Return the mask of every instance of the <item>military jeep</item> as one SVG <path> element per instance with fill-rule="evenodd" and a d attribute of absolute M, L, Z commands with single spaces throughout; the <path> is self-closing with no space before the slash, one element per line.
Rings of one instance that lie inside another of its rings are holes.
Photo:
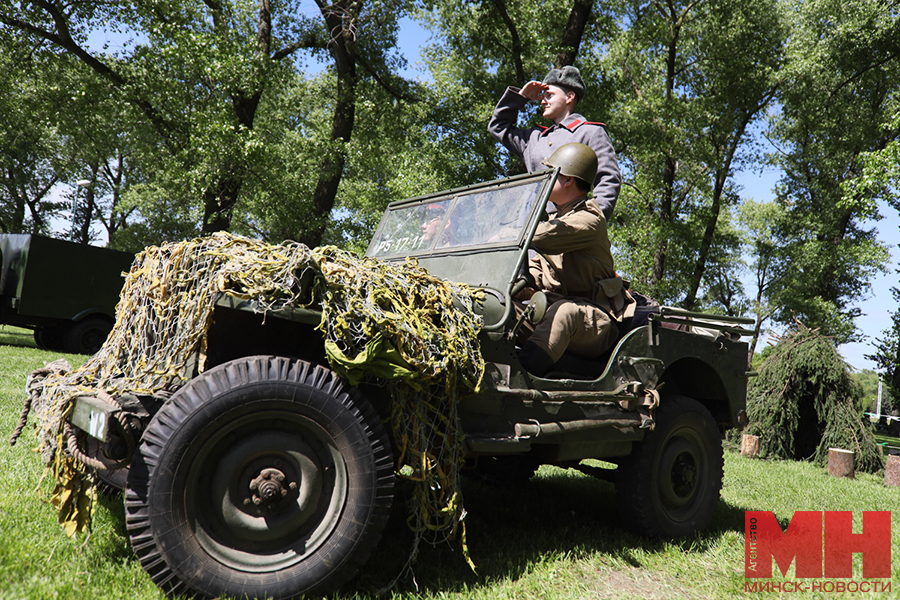
<path fill-rule="evenodd" d="M 172 395 L 112 405 L 98 395 L 78 398 L 69 423 L 89 437 L 88 449 L 108 463 L 98 474 L 110 486 L 125 488 L 126 519 L 132 546 L 152 579 L 170 594 L 281 598 L 331 591 L 352 577 L 380 539 L 394 492 L 395 456 L 384 423 L 389 419 L 383 387 L 368 384 L 355 388 L 329 368 L 319 324 L 323 316 L 314 306 L 264 313 L 253 301 L 221 295 L 205 343 L 205 367 Z M 478 337 L 486 369 L 478 392 L 460 400 L 459 425 L 465 436 L 466 466 L 475 475 L 501 483 L 527 480 L 541 464 L 574 468 L 614 481 L 623 523 L 644 535 L 666 539 L 692 535 L 708 526 L 717 504 L 723 476 L 722 433 L 744 425 L 748 345 L 739 341 L 749 320 L 693 313 L 646 303 L 621 327 L 616 345 L 598 361 L 567 355 L 545 377 L 534 377 L 517 361 L 516 335 L 525 320 L 540 321 L 547 299 L 539 292 L 525 305 L 513 299 L 526 284 L 522 274 L 535 229 L 542 218 L 557 171 L 548 170 L 389 204 L 366 256 L 394 263 L 413 257 L 434 276 L 482 290 L 476 310 L 483 324 Z M 140 432 L 139 443 L 123 441 L 123 426 Z M 598 458 L 616 469 L 581 462 Z"/>

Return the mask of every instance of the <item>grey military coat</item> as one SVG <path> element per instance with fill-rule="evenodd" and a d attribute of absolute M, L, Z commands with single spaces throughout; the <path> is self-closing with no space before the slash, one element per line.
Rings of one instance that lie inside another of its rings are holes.
<path fill-rule="evenodd" d="M 615 153 L 605 128 L 602 124 L 589 122 L 580 114 L 572 114 L 559 124 L 548 127 L 534 127 L 523 129 L 517 127 L 519 112 L 528 104 L 528 99 L 518 93 L 520 88 L 509 87 L 498 102 L 488 126 L 489 132 L 508 149 L 523 160 L 527 171 L 532 172 L 548 168 L 541 162 L 561 146 L 573 142 L 580 142 L 594 149 L 598 158 L 598 171 L 594 181 L 593 196 L 607 220 L 611 219 L 621 185 L 621 177 Z"/>

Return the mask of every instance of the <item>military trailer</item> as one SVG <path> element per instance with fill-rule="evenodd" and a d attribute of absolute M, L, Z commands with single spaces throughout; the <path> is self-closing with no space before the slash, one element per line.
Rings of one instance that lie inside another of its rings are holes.
<path fill-rule="evenodd" d="M 35 342 L 42 348 L 91 355 L 100 348 L 112 327 L 115 319 L 115 307 L 124 282 L 123 271 L 128 271 L 134 256 L 125 252 L 85 245 L 34 234 L 0 234 L 0 323 L 33 329 Z"/>
<path fill-rule="evenodd" d="M 192 593 L 207 597 L 289 598 L 301 594 L 327 593 L 350 580 L 381 537 L 393 495 L 396 443 L 385 431 L 390 414 L 386 387 L 367 381 L 355 388 L 328 367 L 320 325 L 323 315 L 315 306 L 263 313 L 254 301 L 221 295 L 204 344 L 204 367 L 175 392 L 113 403 L 100 397 L 81 396 L 70 416 L 71 425 L 112 463 L 106 477 L 125 486 L 126 519 L 132 546 L 152 579 L 170 594 Z M 668 539 L 692 535 L 708 527 L 719 499 L 723 473 L 722 437 L 727 429 L 744 426 L 748 344 L 741 341 L 747 320 L 646 305 L 621 329 L 617 344 L 598 361 L 565 356 L 546 377 L 534 377 L 517 361 L 515 333 L 525 320 L 541 321 L 547 298 L 538 292 L 524 308 L 513 300 L 525 283 L 520 275 L 558 171 L 549 170 L 393 203 L 387 208 L 366 256 L 394 263 L 413 257 L 433 275 L 483 290 L 483 300 L 474 308 L 484 322 L 478 338 L 486 369 L 479 391 L 461 400 L 458 423 L 465 436 L 466 467 L 489 478 L 527 480 L 541 464 L 571 467 L 614 482 L 623 524 L 646 536 Z M 441 235 L 426 234 L 428 222 L 436 217 Z M 132 429 L 137 441 L 123 443 L 123 426 Z M 582 462 L 598 458 L 616 469 Z"/>

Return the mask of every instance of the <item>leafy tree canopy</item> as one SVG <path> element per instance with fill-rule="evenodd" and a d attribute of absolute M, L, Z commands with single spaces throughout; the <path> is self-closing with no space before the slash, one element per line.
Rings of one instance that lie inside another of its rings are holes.
<path fill-rule="evenodd" d="M 482 2 L 373 0 L 332 3 L 179 0 L 66 4 L 61 0 L 0 0 L 2 159 L 0 226 L 9 231 L 48 231 L 51 218 L 65 218 L 69 237 L 86 243 L 104 231 L 112 244 L 127 250 L 225 229 L 276 242 L 289 238 L 314 246 L 327 243 L 361 250 L 387 202 L 520 172 L 523 167 L 485 131 L 492 109 L 506 87 L 542 78 L 551 67 L 574 64 L 581 69 L 589 91 L 577 108 L 590 120 L 606 122 L 624 170 L 624 187 L 610 229 L 619 269 L 638 290 L 684 308 L 757 316 L 757 338 L 769 323 L 788 325 L 796 318 L 841 342 L 858 339 L 855 307 L 889 257 L 871 226 L 880 200 L 897 208 L 900 28 L 896 6 L 887 0 L 614 1 L 554 0 L 540 5 L 516 0 Z M 405 80 L 397 38 L 402 18 L 415 18 L 431 36 L 422 52 L 428 81 Z M 774 166 L 783 172 L 775 204 L 757 209 L 735 179 L 735 173 Z M 98 51 L 87 44 L 90 33 L 105 29 L 131 41 Z M 520 125 L 546 124 L 534 103 L 521 116 Z M 74 191 L 60 203 L 51 201 L 48 190 L 63 183 Z M 314 59 L 322 69 L 305 73 L 303 63 Z M 762 138 L 777 150 L 765 157 Z"/>

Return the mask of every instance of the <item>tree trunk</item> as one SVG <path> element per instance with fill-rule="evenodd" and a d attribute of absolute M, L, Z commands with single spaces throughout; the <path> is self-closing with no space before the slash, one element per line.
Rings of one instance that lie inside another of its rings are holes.
<path fill-rule="evenodd" d="M 24 224 L 27 189 L 25 185 L 19 183 L 19 179 L 14 169 L 8 168 L 6 175 L 6 180 L 12 183 L 9 186 L 9 192 L 11 196 L 13 206 L 12 217 L 8 223 L 4 221 L 4 228 L 3 233 L 20 233 Z"/>
<path fill-rule="evenodd" d="M 517 28 L 506 7 L 504 0 L 493 0 L 493 5 L 510 33 L 512 57 L 519 85 L 524 85 L 527 81 L 522 59 L 522 46 L 520 37 Z"/>
<path fill-rule="evenodd" d="M 219 231 L 226 231 L 230 229 L 232 214 L 243 182 L 241 177 L 233 173 L 220 176 L 218 183 L 210 186 L 203 192 L 204 212 L 201 230 L 205 233 L 213 233 Z"/>
<path fill-rule="evenodd" d="M 312 211 L 309 228 L 297 235 L 297 240 L 312 248 L 320 245 L 334 204 L 346 161 L 346 144 L 350 142 L 354 125 L 357 77 L 356 62 L 350 48 L 353 41 L 351 33 L 343 28 L 343 23 L 336 14 L 323 9 L 327 26 L 333 32 L 340 32 L 333 36 L 329 48 L 334 59 L 337 75 L 337 96 L 332 123 L 331 142 L 340 142 L 335 150 L 322 158 L 319 178 L 313 194 Z"/>
<path fill-rule="evenodd" d="M 101 222 L 107 230 L 107 239 L 111 241 L 115 239 L 116 233 L 121 229 L 127 227 L 127 218 L 131 211 L 123 213 L 120 209 L 122 186 L 124 178 L 125 162 L 125 156 L 119 151 L 116 157 L 114 168 L 107 162 L 102 169 L 111 189 L 112 200 L 109 209 L 109 216 L 101 214 L 99 218 Z"/>
<path fill-rule="evenodd" d="M 665 273 L 668 244 L 668 235 L 667 226 L 671 222 L 673 209 L 673 202 L 675 195 L 675 182 L 677 170 L 677 161 L 667 149 L 664 160 L 663 171 L 662 192 L 663 196 L 658 212 L 658 220 L 662 233 L 654 253 L 652 280 L 654 286 L 664 279 Z M 665 101 L 667 105 L 673 102 L 674 91 L 677 68 L 677 53 L 680 34 L 681 20 L 677 17 L 674 7 L 670 6 L 669 14 L 662 13 L 669 20 L 670 34 L 667 51 L 665 89 Z M 668 142 L 670 146 L 675 142 L 667 131 Z"/>
<path fill-rule="evenodd" d="M 674 191 L 674 183 L 677 165 L 672 157 L 667 155 L 665 159 L 663 177 L 663 197 L 657 211 L 657 221 L 660 227 L 662 234 L 657 244 L 654 254 L 652 285 L 656 285 L 664 279 L 668 245 L 668 227 L 672 218 Z"/>
<path fill-rule="evenodd" d="M 848 450 L 833 448 L 829 448 L 828 455 L 828 464 L 827 468 L 830 475 L 838 477 L 855 478 L 854 453 Z"/>
<path fill-rule="evenodd" d="M 90 164 L 90 183 L 83 187 L 84 195 L 83 201 L 80 206 L 76 205 L 73 209 L 74 215 L 74 241 L 87 246 L 91 240 L 90 231 L 92 222 L 92 218 L 96 209 L 96 187 L 100 169 L 99 163 Z M 76 201 L 80 194 L 76 192 Z"/>
<path fill-rule="evenodd" d="M 207 188 L 203 194 L 204 204 L 204 213 L 202 227 L 204 233 L 230 230 L 234 208 L 238 200 L 244 182 L 243 169 L 235 165 L 227 165 L 219 175 L 217 183 Z M 237 124 L 236 128 L 241 127 L 249 130 L 253 129 L 256 114 L 265 85 L 264 81 L 257 81 L 255 86 L 251 85 L 251 90 L 237 90 L 232 96 L 232 107 Z M 260 0 L 259 5 L 257 37 L 257 56 L 260 61 L 268 61 L 271 36 L 271 19 L 270 8 L 267 0 Z M 218 11 L 214 10 L 214 21 L 223 36 L 228 35 L 226 23 Z"/>
<path fill-rule="evenodd" d="M 885 477 L 884 482 L 886 486 L 893 487 L 900 487 L 900 456 L 894 455 L 888 455 L 885 470 Z"/>
<path fill-rule="evenodd" d="M 592 0 L 575 0 L 561 41 L 561 47 L 556 59 L 554 67 L 559 68 L 569 65 L 573 65 L 579 50 L 585 28 L 590 16 L 592 5 Z"/>
<path fill-rule="evenodd" d="M 683 308 L 689 311 L 695 310 L 696 298 L 705 273 L 706 265 L 712 245 L 721 209 L 721 205 L 725 179 L 728 167 L 719 171 L 720 175 L 716 179 L 713 193 L 711 209 L 699 250 L 697 262 L 695 266 L 687 296 L 682 304 Z"/>
<path fill-rule="evenodd" d="M 741 450 L 740 452 L 742 457 L 754 457 L 759 454 L 760 444 L 760 437 L 758 436 L 746 434 L 742 436 L 741 446 Z"/>

